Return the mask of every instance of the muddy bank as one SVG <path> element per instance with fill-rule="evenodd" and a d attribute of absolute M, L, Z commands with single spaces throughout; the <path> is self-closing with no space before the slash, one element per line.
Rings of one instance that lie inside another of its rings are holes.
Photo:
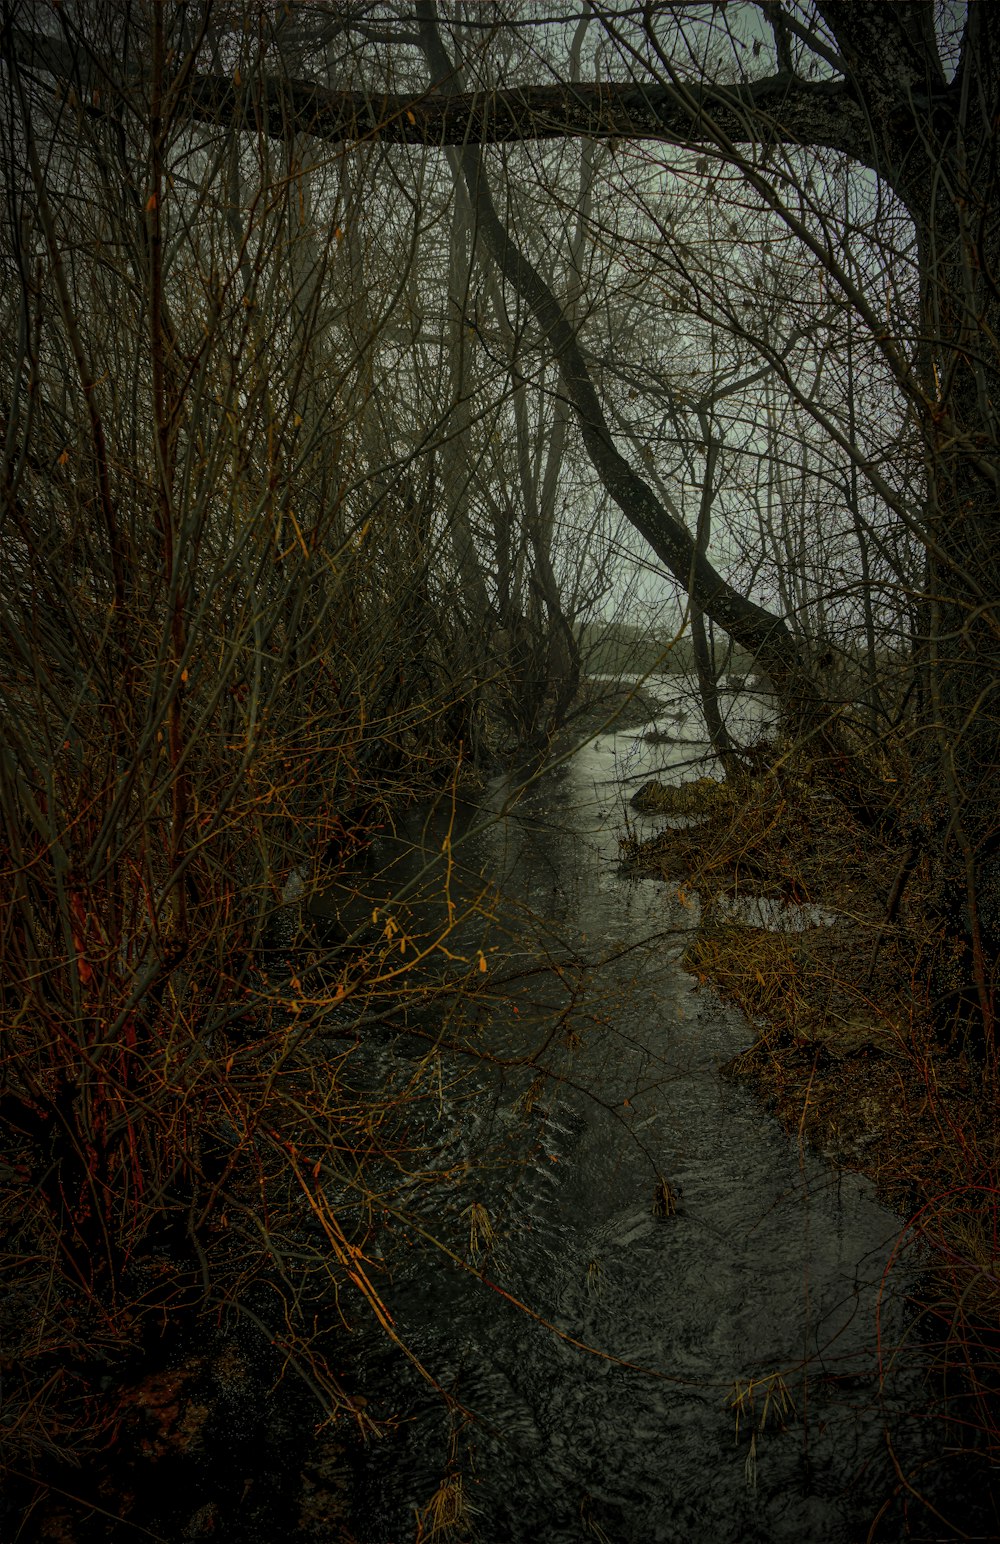
<path fill-rule="evenodd" d="M 750 780 L 740 791 L 707 778 L 674 788 L 649 783 L 637 796 L 636 806 L 663 818 L 658 834 L 625 844 L 628 863 L 700 901 L 700 924 L 683 957 L 684 968 L 742 1011 L 755 1038 L 724 1070 L 727 1076 L 750 1087 L 786 1130 L 845 1169 L 869 1176 L 882 1199 L 902 1215 L 932 1225 L 934 1248 L 946 1239 L 947 1274 L 969 1310 L 1000 1319 L 1000 1288 L 995 1267 L 995 1177 L 1000 1167 L 1000 1134 L 995 1101 L 985 1098 L 961 1044 L 943 1042 L 934 995 L 949 978 L 942 944 L 926 924 L 929 875 L 917 865 L 899 895 L 907 851 L 873 838 L 826 785 L 788 775 Z"/>

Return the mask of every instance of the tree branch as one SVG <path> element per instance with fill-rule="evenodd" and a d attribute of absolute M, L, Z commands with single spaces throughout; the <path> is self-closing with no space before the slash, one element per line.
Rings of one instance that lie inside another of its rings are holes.
<path fill-rule="evenodd" d="M 436 146 L 517 142 L 583 136 L 595 139 L 657 139 L 680 146 L 710 144 L 720 126 L 733 141 L 750 144 L 766 133 L 769 142 L 805 143 L 833 148 L 869 164 L 871 149 L 866 117 L 843 80 L 805 82 L 786 72 L 755 82 L 722 86 L 691 83 L 682 92 L 662 83 L 567 83 L 478 92 L 387 93 L 328 89 L 316 83 L 274 75 L 239 84 L 217 72 L 190 75 L 176 103 L 176 112 L 231 129 L 263 130 L 278 139 L 300 131 L 330 142 L 381 141 Z M 64 40 L 19 28 L 10 28 L 8 48 L 19 69 L 44 72 L 77 88 L 85 111 L 100 112 L 100 87 L 122 75 L 119 63 L 75 50 Z M 701 122 L 702 113 L 711 115 L 712 130 Z"/>
<path fill-rule="evenodd" d="M 476 218 L 477 235 L 506 279 L 529 305 L 543 331 L 548 347 L 559 363 L 568 398 L 576 415 L 584 445 L 604 489 L 698 606 L 761 661 L 776 684 L 786 684 L 797 675 L 797 648 L 784 620 L 742 595 L 719 574 L 682 524 L 666 510 L 654 492 L 618 450 L 595 389 L 575 331 L 549 286 L 515 243 L 496 211 L 481 152 L 466 146 L 458 155 Z M 438 31 L 432 0 L 417 0 L 416 11 L 421 26 L 421 41 L 430 69 L 446 91 L 454 89 L 453 72 Z"/>

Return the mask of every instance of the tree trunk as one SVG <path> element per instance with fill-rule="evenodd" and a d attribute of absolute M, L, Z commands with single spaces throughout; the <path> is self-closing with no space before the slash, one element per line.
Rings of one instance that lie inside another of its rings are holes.
<path fill-rule="evenodd" d="M 1000 480 L 1000 290 L 1000 218 L 996 141 L 1000 96 L 1000 19 L 990 6 L 969 5 L 959 68 L 953 81 L 946 84 L 936 46 L 933 8 L 915 2 L 889 7 L 866 0 L 826 0 L 821 8 L 838 41 L 854 88 L 870 116 L 875 165 L 904 203 L 915 225 L 920 272 L 920 312 L 915 365 L 898 376 L 921 430 L 926 457 L 927 637 L 930 726 L 937 742 L 940 783 L 949 808 L 937 855 L 945 928 L 964 955 L 966 986 L 957 995 L 958 1010 L 992 1064 L 1000 934 L 1000 530 L 996 515 Z"/>
<path fill-rule="evenodd" d="M 718 573 L 687 532 L 664 508 L 650 487 L 617 449 L 575 334 L 552 290 L 518 247 L 497 214 L 480 150 L 468 146 L 458 153 L 477 224 L 477 233 L 504 277 L 531 308 L 553 354 L 559 362 L 566 391 L 574 409 L 585 448 L 603 487 L 677 580 L 688 590 L 696 604 L 758 660 L 781 692 L 799 698 L 804 684 L 795 642 L 784 620 L 742 595 Z M 441 42 L 431 0 L 418 0 L 416 11 L 421 27 L 421 43 L 438 90 L 455 91 L 453 68 Z"/>

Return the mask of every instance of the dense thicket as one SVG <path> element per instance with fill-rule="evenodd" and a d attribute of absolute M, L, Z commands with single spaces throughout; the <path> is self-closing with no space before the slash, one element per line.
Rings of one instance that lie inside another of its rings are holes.
<path fill-rule="evenodd" d="M 687 623 L 713 741 L 735 776 L 741 764 L 715 695 L 723 634 L 767 671 L 783 701 L 787 736 L 836 773 L 835 789 L 874 835 L 890 831 L 935 896 L 926 924 L 949 942 L 939 1005 L 992 1074 L 1000 923 L 997 335 L 999 27 L 993 7 L 875 1 L 554 7 L 409 4 L 6 4 L 0 79 L 5 209 L 0 245 L 2 491 L 0 514 L 0 920 L 9 1256 L 25 1271 L 14 1318 L 50 1270 L 82 1301 L 73 1348 L 124 1343 L 173 1298 L 149 1273 L 166 1231 L 191 1268 L 176 1291 L 231 1302 L 296 1249 L 291 1194 L 305 1195 L 324 1235 L 309 1262 L 326 1287 L 350 1273 L 353 1247 L 324 1201 L 326 1179 L 369 1149 L 394 1162 L 377 1117 L 332 1094 L 301 1049 L 338 1008 L 367 1024 L 398 1000 L 394 932 L 350 963 L 328 947 L 318 977 L 267 968 L 276 919 L 416 793 L 447 785 L 460 762 L 548 736 L 573 703 L 600 617 L 638 610 L 635 574 L 650 570 L 665 639 Z M 66 1316 L 38 1332 L 16 1423 L 28 1448 L 50 1442 Z M 282 1197 L 266 1229 L 230 1230 L 252 1172 Z M 295 1348 L 337 1400 L 325 1352 L 303 1332 L 309 1293 L 292 1295 Z"/>

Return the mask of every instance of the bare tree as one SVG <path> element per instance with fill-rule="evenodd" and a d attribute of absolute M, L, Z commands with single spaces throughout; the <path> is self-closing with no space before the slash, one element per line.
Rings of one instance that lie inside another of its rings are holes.
<path fill-rule="evenodd" d="M 340 1185 L 372 1225 L 354 1156 L 405 1167 L 406 1153 L 379 1128 L 384 1091 L 372 1095 L 368 1137 L 348 1138 L 360 1109 L 336 1072 L 405 998 L 432 1000 L 447 1024 L 482 973 L 453 947 L 456 926 L 491 904 L 487 887 L 444 897 L 422 925 L 393 895 L 346 918 L 315 915 L 336 871 L 409 799 L 453 787 L 466 738 L 448 584 L 435 584 L 441 535 L 433 489 L 374 382 L 372 364 L 408 279 L 409 251 L 373 279 L 342 239 L 359 206 L 394 197 L 364 158 L 311 157 L 300 139 L 198 128 L 176 92 L 202 50 L 226 54 L 248 93 L 270 54 L 267 28 L 211 33 L 212 7 L 189 36 L 184 10 L 109 8 L 62 15 L 78 83 L 54 95 L 51 80 L 12 56 L 9 11 L 0 88 L 5 216 L 0 234 L 0 312 L 13 345 L 0 364 L 0 645 L 0 928 L 5 1039 L 0 1082 L 4 1187 L 4 1341 L 18 1368 L 5 1383 L 5 1433 L 20 1463 L 102 1439 L 103 1427 L 66 1424 L 65 1399 L 101 1355 L 123 1356 L 181 1308 L 226 1307 L 273 1335 L 328 1409 L 360 1415 L 340 1385 L 328 1337 L 312 1325 L 311 1292 L 347 1289 L 382 1313 L 355 1224 L 328 1197 Z M 263 1280 L 295 1282 L 270 1326 L 253 1294 Z M 400 168 L 394 196 L 421 194 Z M 444 980 L 427 980 L 427 960 L 447 962 Z"/>
<path fill-rule="evenodd" d="M 992 190 L 997 51 L 992 9 L 975 4 L 935 26 L 935 11 L 925 4 L 836 3 L 748 8 L 743 29 L 697 5 L 649 9 L 633 16 L 593 7 L 604 78 L 574 81 L 552 51 L 560 30 L 553 17 L 527 48 L 523 29 L 480 28 L 477 56 L 462 60 L 475 89 L 461 90 L 430 1 L 373 17 L 316 21 L 317 35 L 335 38 L 336 69 L 328 56 L 324 80 L 291 74 L 310 25 L 294 11 L 271 31 L 252 96 L 220 64 L 221 35 L 189 54 L 189 68 L 171 81 L 171 110 L 207 124 L 245 124 L 277 140 L 302 132 L 327 143 L 457 146 L 480 241 L 533 314 L 559 369 L 587 452 L 603 485 L 704 612 L 759 658 L 814 737 L 827 738 L 822 694 L 795 638 L 793 621 L 725 579 L 617 445 L 578 334 L 555 293 L 504 224 L 491 189 L 486 145 L 567 138 L 654 143 L 673 168 L 701 156 L 718 198 L 724 190 L 785 230 L 822 284 L 823 303 L 834 292 L 854 316 L 854 361 L 869 353 L 892 386 L 897 417 L 918 439 L 925 469 L 921 491 L 852 441 L 851 427 L 816 398 L 800 391 L 801 407 L 850 460 L 890 533 L 879 539 L 888 552 L 901 531 L 926 554 L 925 601 L 918 606 L 927 724 L 937 741 L 938 778 L 950 808 L 938 842 L 945 910 L 966 940 L 978 1017 L 992 1039 L 994 966 L 1000 929 L 994 694 L 996 564 L 992 514 L 996 488 L 995 205 Z M 103 62 L 99 47 L 78 48 L 68 14 L 59 35 L 45 35 L 12 15 L 5 35 L 15 65 L 72 83 L 75 101 L 92 113 Z M 799 390 L 782 342 L 757 335 L 754 343 L 790 392 Z M 912 234 L 912 279 L 897 287 L 894 237 L 902 222 Z M 867 199 L 876 240 L 865 237 L 872 259 L 858 262 L 860 215 Z M 846 217 L 843 186 L 823 170 L 832 155 L 854 189 Z M 430 64 L 435 89 L 418 88 L 418 49 Z M 849 498 L 839 497 L 841 515 L 853 524 Z"/>
<path fill-rule="evenodd" d="M 9 664 L 0 687 L 3 940 L 20 1039 L 3 1088 L 4 1112 L 35 1156 L 34 1222 L 92 1295 L 120 1281 L 128 1250 L 170 1214 L 200 1248 L 234 1152 L 286 1177 L 303 1128 L 320 1169 L 335 1162 L 329 1121 L 347 1117 L 315 1083 L 260 1138 L 250 1097 L 276 1064 L 229 1042 L 234 1025 L 280 1062 L 288 1038 L 344 1000 L 377 1014 L 391 933 L 361 967 L 294 981 L 260 962 L 290 884 L 321 885 L 320 852 L 369 833 L 384 785 L 444 776 L 479 730 L 484 686 L 519 626 L 543 681 L 574 684 L 577 612 L 560 509 L 585 491 L 585 527 L 612 501 L 700 615 L 761 661 L 801 739 L 839 758 L 864 819 L 913 829 L 936 869 L 943 926 L 958 947 L 958 1006 L 992 1059 L 1000 926 L 1000 810 L 997 481 L 1000 27 L 992 7 L 850 0 L 588 7 L 567 21 L 554 6 L 527 20 L 419 0 L 380 7 L 43 7 L 9 0 L 2 10 L 4 220 L 0 298 L 12 344 L 0 366 L 3 489 L 0 627 Z M 866 777 L 858 738 L 914 710 L 933 797 L 919 820 Z M 825 679 L 831 641 L 847 656 L 861 633 L 858 704 Z M 294 1173 L 341 1265 L 350 1250 L 298 1159 Z M 207 1247 L 217 1280 L 236 1269 L 232 1242 L 212 1233 Z M 879 672 L 909 645 L 901 707 Z M 204 1115 L 195 1151 L 181 1142 L 195 1089 Z M 711 705 L 713 664 L 699 634 L 703 689 Z M 265 1241 L 272 1262 L 289 1246 L 280 1226 Z"/>

